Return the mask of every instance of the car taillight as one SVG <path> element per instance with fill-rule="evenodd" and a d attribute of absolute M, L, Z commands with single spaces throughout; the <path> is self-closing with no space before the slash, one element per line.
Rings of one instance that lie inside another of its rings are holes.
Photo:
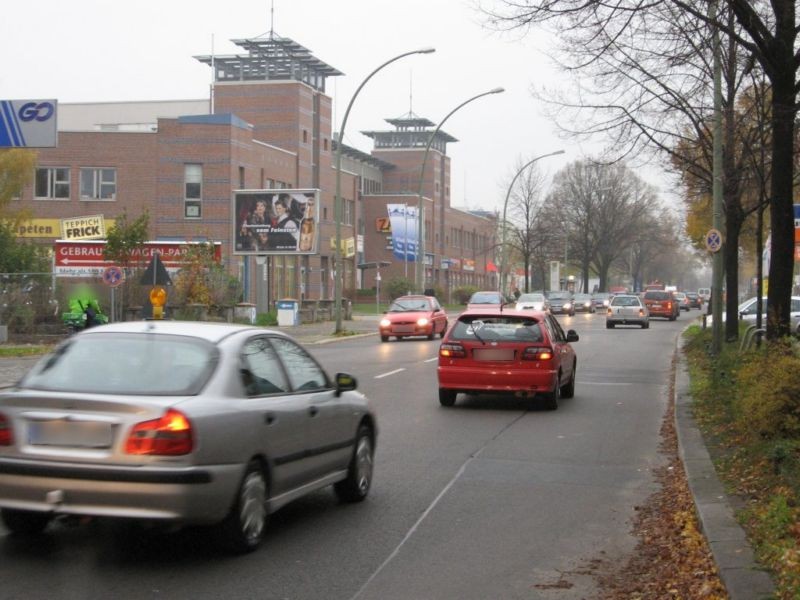
<path fill-rule="evenodd" d="M 667 308 L 671 310 L 672 306 L 672 302 L 667 301 L 669 302 L 666 303 Z"/>
<path fill-rule="evenodd" d="M 0 413 L 0 446 L 11 446 L 13 443 L 13 432 L 10 421 L 4 414 Z"/>
<path fill-rule="evenodd" d="M 607 310 L 607 315 L 609 315 L 613 314 L 612 311 L 613 310 L 609 307 Z"/>
<path fill-rule="evenodd" d="M 535 361 L 545 361 L 553 359 L 553 353 L 551 349 L 538 347 L 527 347 L 522 354 L 522 360 Z"/>
<path fill-rule="evenodd" d="M 639 312 L 639 316 L 642 317 L 643 317 L 645 313 L 644 314 L 644 309 L 640 309 Z"/>
<path fill-rule="evenodd" d="M 133 427 L 126 443 L 126 453 L 138 455 L 181 455 L 190 453 L 193 448 L 192 426 L 188 419 L 177 410 L 169 409 L 161 418 L 142 422 L 137 424 Z"/>
<path fill-rule="evenodd" d="M 441 344 L 439 351 L 439 356 L 447 358 L 465 358 L 466 354 L 465 350 L 463 346 L 459 344 Z"/>

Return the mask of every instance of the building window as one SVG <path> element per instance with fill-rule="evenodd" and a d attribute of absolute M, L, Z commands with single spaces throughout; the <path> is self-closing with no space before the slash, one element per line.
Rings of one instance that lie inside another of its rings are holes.
<path fill-rule="evenodd" d="M 202 165 L 198 164 L 186 164 L 184 178 L 184 198 L 185 218 L 202 218 L 202 212 L 201 203 L 202 199 L 202 180 L 203 176 Z"/>
<path fill-rule="evenodd" d="M 241 166 L 240 166 L 238 170 L 239 172 L 239 189 L 245 189 L 245 168 Z"/>
<path fill-rule="evenodd" d="M 328 142 L 327 138 L 324 138 L 323 141 L 323 147 L 324 151 L 328 151 Z"/>
<path fill-rule="evenodd" d="M 302 141 L 304 144 L 307 143 L 308 139 L 308 134 L 307 130 L 303 130 L 302 135 Z"/>
<path fill-rule="evenodd" d="M 80 194 L 81 200 L 116 200 L 116 169 L 110 168 L 80 168 Z"/>
<path fill-rule="evenodd" d="M 342 199 L 342 208 L 344 212 L 342 220 L 342 223 L 348 225 L 353 225 L 354 221 L 355 203 L 351 200 Z"/>
<path fill-rule="evenodd" d="M 48 199 L 64 199 L 68 200 L 70 197 L 70 168 L 50 168 L 37 168 L 35 174 L 35 198 Z"/>

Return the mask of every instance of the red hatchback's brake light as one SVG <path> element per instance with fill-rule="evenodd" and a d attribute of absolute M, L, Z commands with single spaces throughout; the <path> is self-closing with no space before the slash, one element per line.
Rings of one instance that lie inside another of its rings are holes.
<path fill-rule="evenodd" d="M 449 358 L 466 358 L 466 352 L 463 346 L 459 344 L 443 344 L 440 346 L 439 353 L 440 357 Z"/>
<path fill-rule="evenodd" d="M 0 446 L 11 446 L 13 443 L 13 433 L 10 421 L 4 414 L 0 413 Z"/>
<path fill-rule="evenodd" d="M 547 361 L 553 359 L 553 353 L 551 349 L 539 347 L 527 347 L 522 354 L 522 360 L 533 361 Z"/>
<path fill-rule="evenodd" d="M 138 455 L 182 455 L 190 453 L 193 448 L 193 439 L 191 423 L 183 414 L 176 410 L 170 408 L 161 418 L 139 423 L 133 427 L 126 443 L 126 453 Z"/>

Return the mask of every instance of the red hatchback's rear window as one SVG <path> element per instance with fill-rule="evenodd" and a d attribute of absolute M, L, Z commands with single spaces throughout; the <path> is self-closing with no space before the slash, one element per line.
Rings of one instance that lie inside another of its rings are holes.
<path fill-rule="evenodd" d="M 544 339 L 540 322 L 535 319 L 515 317 L 510 316 L 471 316 L 460 319 L 456 322 L 449 336 L 451 340 L 470 341 L 476 341 L 480 342 L 493 341 L 542 342 Z"/>

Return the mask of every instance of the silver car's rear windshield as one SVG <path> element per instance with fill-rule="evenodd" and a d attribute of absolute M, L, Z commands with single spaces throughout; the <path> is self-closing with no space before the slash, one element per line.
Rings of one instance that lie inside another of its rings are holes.
<path fill-rule="evenodd" d="M 543 342 L 543 335 L 539 321 L 534 319 L 499 316 L 477 316 L 460 319 L 456 322 L 450 335 L 450 339 L 464 341 L 506 341 L 529 342 Z"/>
<path fill-rule="evenodd" d="M 212 373 L 218 360 L 218 350 L 214 345 L 201 339 L 174 335 L 110 333 L 98 333 L 90 335 L 74 337 L 37 363 L 20 383 L 20 388 L 88 393 L 132 395 L 193 395 L 199 392 Z"/>

